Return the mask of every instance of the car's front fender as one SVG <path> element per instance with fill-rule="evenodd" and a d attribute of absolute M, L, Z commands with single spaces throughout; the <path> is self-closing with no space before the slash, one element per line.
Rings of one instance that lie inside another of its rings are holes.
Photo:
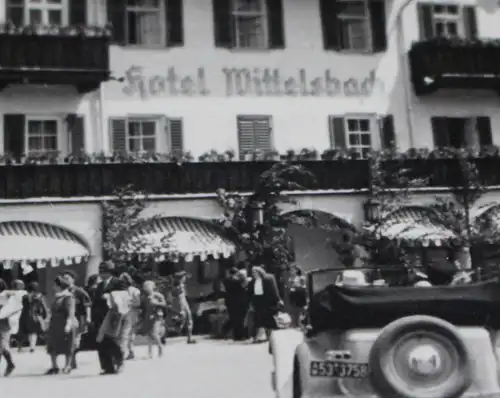
<path fill-rule="evenodd" d="M 276 398 L 293 398 L 293 383 L 294 361 L 297 347 L 304 341 L 304 335 L 302 331 L 293 329 L 286 329 L 273 332 L 270 339 L 270 348 L 273 358 L 273 367 L 274 369 L 272 377 L 273 389 L 274 389 Z"/>

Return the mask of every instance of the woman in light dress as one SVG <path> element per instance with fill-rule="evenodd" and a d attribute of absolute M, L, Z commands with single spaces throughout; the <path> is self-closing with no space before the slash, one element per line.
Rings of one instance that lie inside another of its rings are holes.
<path fill-rule="evenodd" d="M 163 347 L 161 342 L 162 330 L 165 314 L 167 304 L 164 295 L 157 291 L 155 283 L 152 281 L 145 281 L 143 285 L 142 308 L 142 321 L 141 334 L 147 337 L 148 341 L 148 354 L 149 358 L 153 358 L 153 346 L 157 347 L 158 356 L 161 357 L 163 353 Z"/>

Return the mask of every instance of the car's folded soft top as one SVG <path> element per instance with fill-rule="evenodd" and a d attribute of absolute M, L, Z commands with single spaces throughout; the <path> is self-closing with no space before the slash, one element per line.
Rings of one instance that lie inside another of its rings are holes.
<path fill-rule="evenodd" d="M 496 328 L 500 328 L 500 281 L 493 280 L 488 282 L 454 286 L 442 286 L 415 288 L 411 287 L 341 287 L 332 285 L 317 293 L 311 301 L 309 308 L 310 321 L 313 331 L 318 331 L 331 329 L 374 328 L 382 327 L 395 320 L 405 316 L 420 314 L 439 317 L 456 325 L 467 326 L 481 326 L 486 325 Z"/>

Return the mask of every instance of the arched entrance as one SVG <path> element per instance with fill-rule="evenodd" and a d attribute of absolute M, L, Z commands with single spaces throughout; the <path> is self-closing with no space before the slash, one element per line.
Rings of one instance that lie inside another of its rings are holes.
<path fill-rule="evenodd" d="M 342 266 L 342 264 L 336 249 L 335 241 L 341 240 L 345 234 L 352 234 L 357 231 L 356 227 L 345 219 L 323 211 L 313 210 L 299 210 L 290 212 L 284 215 L 285 219 L 288 223 L 288 233 L 293 243 L 293 248 L 295 255 L 295 263 L 305 271 Z"/>

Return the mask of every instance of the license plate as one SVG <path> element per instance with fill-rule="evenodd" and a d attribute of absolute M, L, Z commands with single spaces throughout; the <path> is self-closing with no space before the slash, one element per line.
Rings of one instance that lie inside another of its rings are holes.
<path fill-rule="evenodd" d="M 359 379 L 367 377 L 369 373 L 369 369 L 368 364 L 364 363 L 341 362 L 335 361 L 311 361 L 310 368 L 310 377 L 349 378 Z"/>

